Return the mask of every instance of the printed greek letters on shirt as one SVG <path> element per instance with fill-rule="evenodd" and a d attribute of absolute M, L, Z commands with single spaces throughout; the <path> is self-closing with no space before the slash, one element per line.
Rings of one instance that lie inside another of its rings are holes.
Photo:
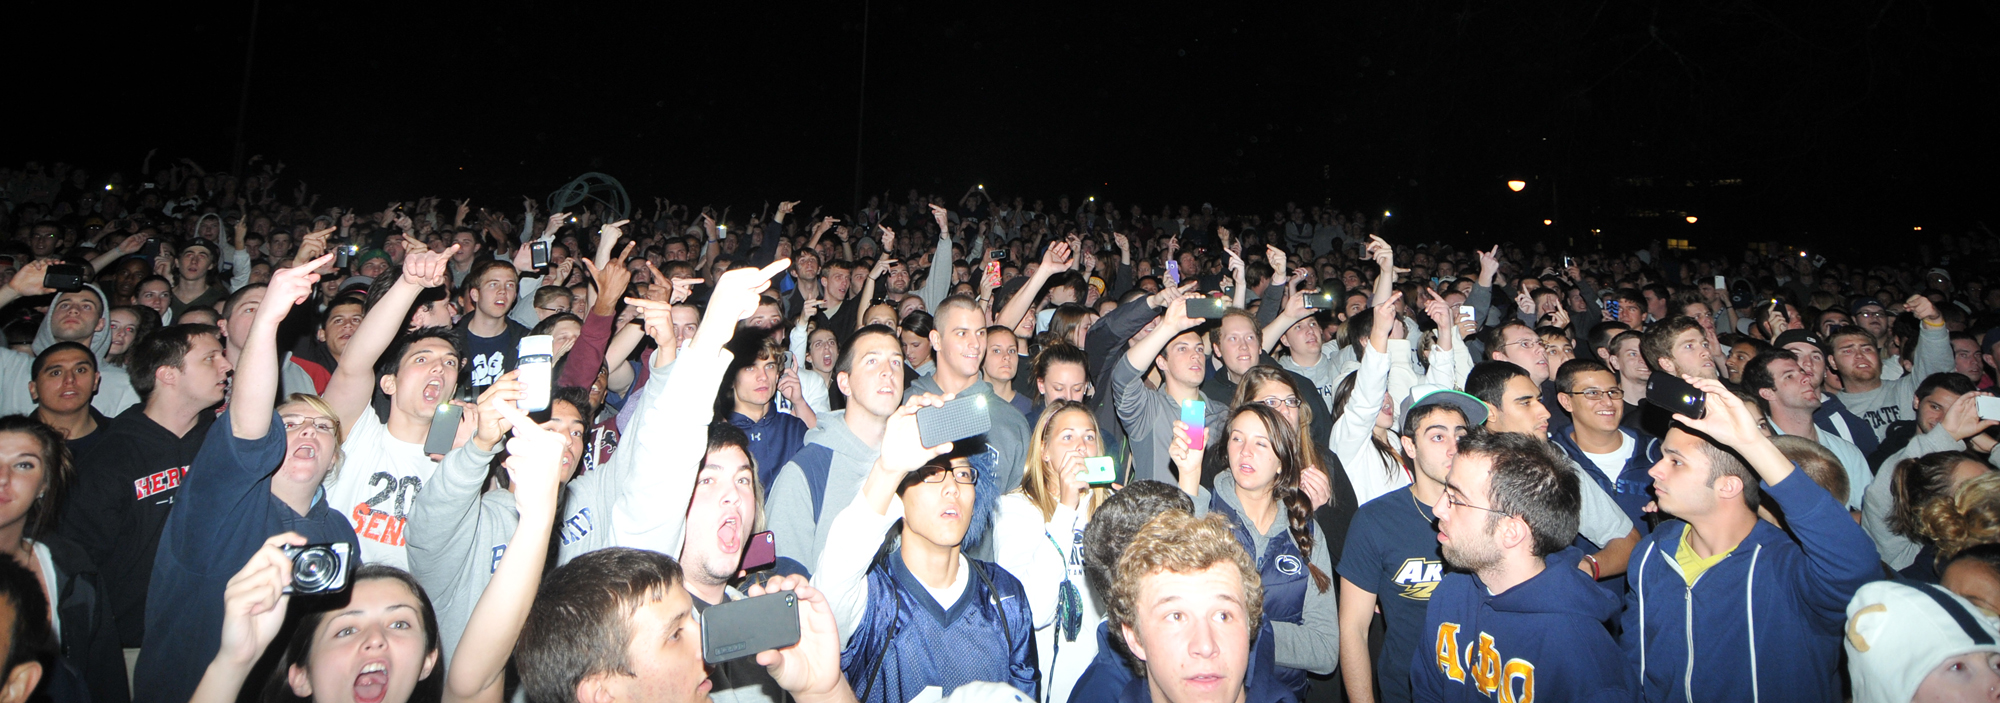
<path fill-rule="evenodd" d="M 1506 660 L 1497 649 L 1492 635 L 1481 631 L 1475 638 L 1469 635 L 1462 645 L 1459 639 L 1462 628 L 1458 623 L 1439 623 L 1436 635 L 1436 665 L 1442 674 L 1453 681 L 1471 686 L 1490 698 L 1507 703 L 1530 703 L 1534 700 L 1535 684 L 1535 664 L 1521 659 Z"/>

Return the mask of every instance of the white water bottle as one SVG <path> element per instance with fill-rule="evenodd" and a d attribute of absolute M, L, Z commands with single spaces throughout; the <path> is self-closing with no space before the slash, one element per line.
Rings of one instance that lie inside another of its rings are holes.
<path fill-rule="evenodd" d="M 542 411 L 548 407 L 553 380 L 552 376 L 553 358 L 553 337 L 549 335 L 530 335 L 521 338 L 518 347 L 517 377 L 523 388 L 523 394 L 517 406 L 524 412 Z"/>

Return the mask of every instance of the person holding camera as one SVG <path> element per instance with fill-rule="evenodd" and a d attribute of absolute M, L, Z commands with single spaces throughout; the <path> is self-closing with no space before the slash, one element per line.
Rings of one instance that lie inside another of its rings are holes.
<path fill-rule="evenodd" d="M 1001 681 L 1032 697 L 1038 691 L 1033 617 L 1022 584 L 995 564 L 965 558 L 961 549 L 973 515 L 980 472 L 963 458 L 951 458 L 953 441 L 926 448 L 921 442 L 917 412 L 922 407 L 942 407 L 948 398 L 926 393 L 912 397 L 887 419 L 879 455 L 855 499 L 835 517 L 814 580 L 833 609 L 843 646 L 842 667 L 849 682 L 861 686 L 861 700 L 877 703 L 901 703 L 934 686 L 946 693 L 973 681 Z"/>
<path fill-rule="evenodd" d="M 56 294 L 48 303 L 48 314 L 42 317 L 29 353 L 0 348 L 0 378 L 9 380 L 0 394 L 0 414 L 28 414 L 35 411 L 36 403 L 29 390 L 28 380 L 36 354 L 59 342 L 75 342 L 89 347 L 99 360 L 103 359 L 110 353 L 111 337 L 108 321 L 108 299 L 97 286 L 85 282 L 76 290 L 59 291 L 49 286 L 49 269 L 57 261 L 44 259 L 32 262 L 20 268 L 0 290 L 0 307 L 6 307 L 23 298 Z M 108 417 L 114 417 L 143 400 L 134 390 L 130 377 L 123 368 L 106 364 L 99 367 L 100 385 L 90 405 Z"/>
<path fill-rule="evenodd" d="M 225 430 L 207 433 L 163 526 L 145 611 L 146 639 L 134 676 L 137 701 L 185 701 L 198 684 L 202 665 L 213 657 L 221 638 L 223 595 L 233 567 L 257 552 L 273 532 L 294 532 L 314 543 L 339 543 L 358 561 L 360 546 L 346 518 L 319 497 L 322 480 L 340 469 L 343 425 L 317 396 L 295 395 L 283 405 L 275 405 L 278 371 L 277 329 L 297 304 L 305 300 L 319 277 L 315 270 L 332 258 L 330 254 L 303 266 L 276 271 L 245 341 L 235 385 L 237 402 L 219 419 Z"/>

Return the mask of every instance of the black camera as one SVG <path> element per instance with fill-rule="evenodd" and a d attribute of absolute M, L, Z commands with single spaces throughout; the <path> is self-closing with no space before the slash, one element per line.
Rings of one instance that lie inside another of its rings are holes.
<path fill-rule="evenodd" d="M 349 586 L 351 574 L 355 566 L 348 543 L 321 543 L 301 546 L 282 546 L 292 565 L 292 580 L 285 592 L 296 595 L 311 595 L 336 593 L 344 590 Z"/>

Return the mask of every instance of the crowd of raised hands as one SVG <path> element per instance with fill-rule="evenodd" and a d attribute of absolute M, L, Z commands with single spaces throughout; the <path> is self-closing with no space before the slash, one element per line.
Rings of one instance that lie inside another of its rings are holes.
<path fill-rule="evenodd" d="M 364 210 L 324 205 L 276 161 L 227 175 L 184 161 L 155 170 L 150 154 L 137 179 L 61 165 L 0 170 L 8 240 L 1 244 L 0 456 L 14 457 L 0 499 L 0 600 L 15 615 L 0 700 L 610 701 L 615 700 L 1391 700 L 1724 697 L 1897 700 L 1999 683 L 2000 479 L 1991 462 L 2000 411 L 1980 411 L 1999 375 L 2000 287 L 1986 288 L 2000 242 L 1982 230 L 1861 259 L 1779 247 L 1699 252 L 1640 242 L 1565 250 L 1532 240 L 1469 248 L 1410 235 L 1328 203 L 1137 207 L 1085 199 L 885 193 L 859 205 L 694 206 L 660 198 L 622 212 L 596 200 L 561 211 L 531 197 L 506 210 L 428 196 Z M 1741 662 L 1682 677 L 1705 647 Z"/>

